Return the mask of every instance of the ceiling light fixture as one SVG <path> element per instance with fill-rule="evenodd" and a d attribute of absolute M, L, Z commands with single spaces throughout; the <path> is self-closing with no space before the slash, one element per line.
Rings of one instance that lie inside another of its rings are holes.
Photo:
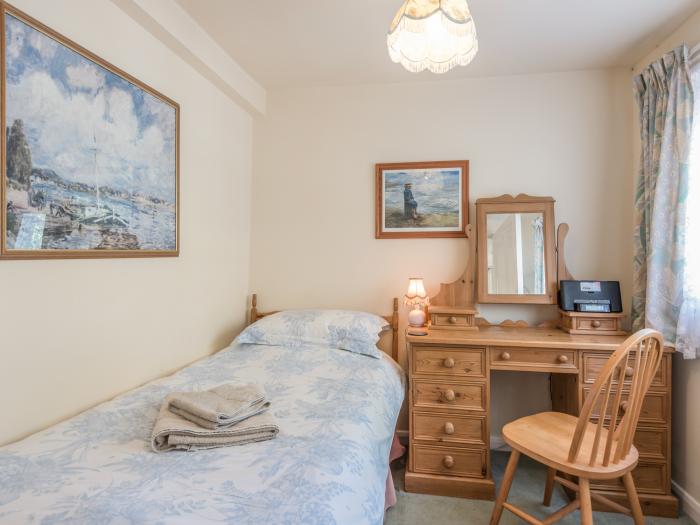
<path fill-rule="evenodd" d="M 478 53 L 478 43 L 475 25 L 466 0 L 405 0 L 391 24 L 387 39 L 389 54 L 393 61 L 401 64 L 410 72 L 419 72 L 427 69 L 434 73 L 445 73 L 458 65 L 467 66 Z"/>

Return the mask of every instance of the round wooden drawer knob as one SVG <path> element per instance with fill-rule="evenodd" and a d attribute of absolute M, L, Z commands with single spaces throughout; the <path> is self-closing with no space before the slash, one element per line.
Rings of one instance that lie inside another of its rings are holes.
<path fill-rule="evenodd" d="M 591 322 L 591 326 L 594 328 L 599 328 L 601 326 L 601 322 L 598 320 L 594 320 Z"/>
<path fill-rule="evenodd" d="M 444 433 L 448 435 L 452 435 L 454 432 L 454 427 L 453 423 L 449 422 L 446 422 L 444 426 Z"/>
<path fill-rule="evenodd" d="M 511 359 L 511 357 L 510 353 L 506 352 L 502 352 L 500 356 L 501 360 L 507 361 Z"/>
<path fill-rule="evenodd" d="M 560 364 L 565 364 L 569 361 L 568 356 L 564 355 L 559 355 L 557 359 Z"/>
<path fill-rule="evenodd" d="M 630 378 L 632 377 L 634 373 L 634 369 L 632 367 L 628 366 L 625 370 L 625 377 Z"/>
<path fill-rule="evenodd" d="M 451 324 L 456 324 L 457 322 L 457 318 L 455 316 L 451 316 L 448 318 L 448 322 Z"/>
<path fill-rule="evenodd" d="M 455 399 L 455 393 L 453 390 L 449 389 L 444 392 L 444 398 L 448 401 L 454 401 Z"/>
<path fill-rule="evenodd" d="M 629 405 L 628 401 L 623 401 L 620 406 L 620 410 L 624 413 L 628 410 L 629 406 Z"/>
<path fill-rule="evenodd" d="M 443 458 L 443 465 L 447 468 L 449 469 L 453 467 L 455 462 L 453 457 L 448 455 Z"/>
<path fill-rule="evenodd" d="M 453 368 L 455 365 L 455 361 L 454 359 L 450 357 L 451 358 L 446 358 L 443 362 L 444 367 L 449 368 Z"/>

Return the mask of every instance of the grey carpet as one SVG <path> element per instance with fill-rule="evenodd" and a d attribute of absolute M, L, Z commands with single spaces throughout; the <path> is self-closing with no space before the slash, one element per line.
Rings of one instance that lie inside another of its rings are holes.
<path fill-rule="evenodd" d="M 397 460 L 393 466 L 395 483 L 397 490 L 397 505 L 386 512 L 385 525 L 452 525 L 479 525 L 488 524 L 493 506 L 493 502 L 408 493 L 403 491 L 403 481 L 404 475 L 403 460 Z M 541 503 L 546 475 L 546 470 L 540 465 L 526 457 L 522 457 L 510 492 L 509 501 L 540 518 L 565 504 L 564 494 L 560 486 L 556 486 L 551 509 L 544 507 Z M 632 519 L 625 516 L 610 513 L 594 512 L 594 523 L 603 525 L 632 524 Z M 497 486 L 499 486 L 509 454 L 502 452 L 492 452 L 492 465 Z M 677 520 L 660 518 L 647 518 L 647 525 L 694 525 L 688 517 L 684 516 Z M 524 523 L 506 510 L 501 521 L 502 525 L 520 524 Z M 580 524 L 578 511 L 559 522 L 563 525 Z"/>

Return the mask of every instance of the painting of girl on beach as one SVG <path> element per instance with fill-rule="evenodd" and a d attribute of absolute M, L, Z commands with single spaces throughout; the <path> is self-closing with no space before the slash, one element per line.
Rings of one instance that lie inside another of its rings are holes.
<path fill-rule="evenodd" d="M 388 164 L 377 164 L 376 169 L 376 238 L 447 237 L 464 237 L 468 218 L 468 161 L 437 162 Z"/>
<path fill-rule="evenodd" d="M 4 43 L 4 87 L 5 157 L 2 169 L 2 258 L 176 256 L 178 252 L 178 131 L 179 105 L 12 7 L 3 3 Z"/>

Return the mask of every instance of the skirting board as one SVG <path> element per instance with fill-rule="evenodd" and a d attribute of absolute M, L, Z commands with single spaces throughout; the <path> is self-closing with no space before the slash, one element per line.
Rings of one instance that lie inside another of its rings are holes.
<path fill-rule="evenodd" d="M 697 500 L 680 486 L 676 481 L 672 481 L 673 490 L 681 501 L 681 507 L 683 511 L 691 520 L 700 525 L 700 502 Z"/>

